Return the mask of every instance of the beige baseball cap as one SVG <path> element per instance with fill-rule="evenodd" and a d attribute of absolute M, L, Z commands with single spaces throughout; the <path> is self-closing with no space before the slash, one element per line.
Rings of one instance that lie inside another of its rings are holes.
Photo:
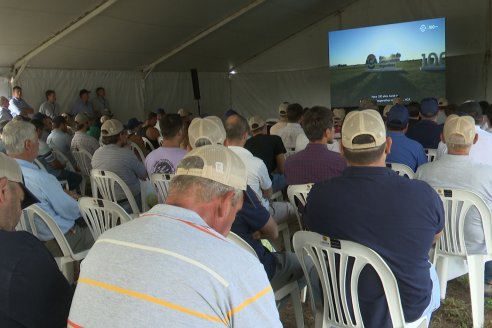
<path fill-rule="evenodd" d="M 222 144 L 226 138 L 226 134 L 224 126 L 220 118 L 216 116 L 208 116 L 204 118 L 197 118 L 193 119 L 188 129 L 188 135 L 191 147 L 195 148 L 196 141 L 200 139 L 205 139 L 209 140 L 213 144 Z"/>
<path fill-rule="evenodd" d="M 476 133 L 475 128 L 475 123 L 474 119 L 470 116 L 460 116 L 453 114 L 446 119 L 443 130 L 443 135 L 445 143 L 457 144 L 460 145 L 472 145 Z"/>
<path fill-rule="evenodd" d="M 358 111 L 358 110 L 349 112 L 346 117 L 341 129 L 342 143 L 343 147 L 350 149 L 365 149 L 377 147 L 386 142 L 386 132 L 385 125 L 380 114 L 376 110 L 370 109 Z M 353 139 L 361 135 L 369 135 L 373 137 L 375 141 L 367 144 L 353 144 Z"/>
<path fill-rule="evenodd" d="M 445 98 L 439 98 L 438 101 L 438 106 L 440 107 L 444 107 L 448 106 L 448 100 Z"/>
<path fill-rule="evenodd" d="M 88 123 L 90 119 L 88 115 L 85 113 L 80 113 L 75 116 L 75 122 L 79 124 L 83 124 Z"/>
<path fill-rule="evenodd" d="M 265 126 L 266 124 L 265 120 L 264 120 L 259 116 L 256 115 L 249 118 L 248 123 L 249 125 L 251 130 L 256 130 L 261 128 Z"/>
<path fill-rule="evenodd" d="M 0 152 L 0 178 L 6 177 L 9 181 L 19 183 L 24 191 L 24 199 L 21 204 L 22 209 L 39 202 L 36 196 L 35 196 L 25 187 L 22 174 L 20 167 L 16 161 L 12 158 Z"/>
<path fill-rule="evenodd" d="M 278 110 L 279 116 L 287 116 L 287 108 L 289 105 L 289 103 L 287 102 L 283 102 L 279 105 Z"/>
<path fill-rule="evenodd" d="M 180 115 L 180 117 L 186 117 L 192 115 L 191 113 L 183 108 L 180 108 L 177 112 L 178 115 Z"/>
<path fill-rule="evenodd" d="M 194 149 L 183 158 L 185 159 L 191 157 L 198 157 L 202 160 L 204 164 L 202 168 L 187 168 L 179 165 L 174 176 L 186 175 L 200 177 L 212 180 L 233 188 L 242 190 L 246 190 L 247 186 L 247 171 L 245 165 L 240 157 L 226 147 L 221 145 L 208 145 Z"/>
<path fill-rule="evenodd" d="M 104 122 L 101 127 L 101 135 L 104 137 L 118 135 L 124 128 L 123 124 L 118 120 L 116 119 L 109 119 Z"/>

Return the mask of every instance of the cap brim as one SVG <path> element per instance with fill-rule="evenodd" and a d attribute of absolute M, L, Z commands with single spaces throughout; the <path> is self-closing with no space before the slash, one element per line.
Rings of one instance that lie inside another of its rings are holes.
<path fill-rule="evenodd" d="M 23 183 L 20 183 L 20 185 L 24 192 L 24 199 L 22 203 L 21 204 L 22 209 L 24 209 L 32 205 L 40 202 L 38 198 L 27 189 Z"/>
<path fill-rule="evenodd" d="M 248 185 L 247 186 L 246 190 L 242 191 L 244 192 L 244 202 L 246 202 L 250 204 L 255 208 L 257 208 L 259 203 L 260 207 L 261 205 L 261 204 L 258 198 L 258 197 L 252 188 Z"/>

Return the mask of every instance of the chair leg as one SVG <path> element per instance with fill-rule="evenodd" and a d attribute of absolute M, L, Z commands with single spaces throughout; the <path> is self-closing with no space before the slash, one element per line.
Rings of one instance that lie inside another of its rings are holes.
<path fill-rule="evenodd" d="M 291 300 L 293 305 L 296 322 L 296 327 L 299 328 L 304 328 L 304 324 L 303 311 L 301 303 L 301 293 L 298 287 L 297 289 L 292 290 L 290 294 Z"/>
<path fill-rule="evenodd" d="M 481 328 L 484 323 L 484 279 L 485 257 L 484 255 L 472 255 L 467 257 L 469 272 L 469 283 L 470 287 L 471 301 L 473 324 L 473 328 Z"/>
<path fill-rule="evenodd" d="M 65 277 L 71 286 L 74 282 L 74 267 L 73 269 L 74 263 L 72 262 L 65 262 L 64 264 L 63 262 L 61 269 L 62 273 Z"/>
<path fill-rule="evenodd" d="M 86 182 L 85 176 L 82 175 L 82 181 L 80 185 L 80 189 L 82 197 L 83 196 L 85 196 Z"/>
<path fill-rule="evenodd" d="M 448 260 L 449 259 L 444 256 L 436 256 L 435 263 L 436 271 L 438 275 L 440 286 L 441 299 L 445 299 L 447 286 L 447 276 L 448 264 Z"/>

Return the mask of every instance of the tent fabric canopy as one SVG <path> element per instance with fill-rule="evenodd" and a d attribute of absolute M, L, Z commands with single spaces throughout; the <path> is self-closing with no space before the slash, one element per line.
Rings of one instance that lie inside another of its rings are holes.
<path fill-rule="evenodd" d="M 20 1 L 6 0 L 1 3 L 0 38 L 0 94 L 8 94 L 10 87 L 7 80 L 13 75 L 12 69 L 19 60 L 54 36 L 61 38 L 31 58 L 15 83 L 23 86 L 25 99 L 36 108 L 44 99 L 44 90 L 55 89 L 62 109 L 69 112 L 81 88 L 94 89 L 98 86 L 104 86 L 114 109 L 123 120 L 162 107 L 171 112 L 183 107 L 196 112 L 196 103 L 193 98 L 189 68 L 198 68 L 200 81 L 202 112 L 221 115 L 227 108 L 233 108 L 246 115 L 259 114 L 266 117 L 276 116 L 276 108 L 281 101 L 296 101 L 305 106 L 321 105 L 330 106 L 327 34 L 334 30 L 446 16 L 447 43 L 446 58 L 447 68 L 446 95 L 453 103 L 473 98 L 478 100 L 490 98 L 490 59 L 492 0 L 478 0 L 468 4 L 457 0 L 302 0 L 212 0 L 208 1 L 186 0 L 92 0 L 78 1 L 72 0 Z M 92 12 L 98 13 L 68 34 L 66 29 L 84 20 Z M 232 69 L 237 70 L 237 75 L 227 74 Z M 167 58 L 150 68 L 160 58 Z M 107 8 L 97 12 L 105 3 Z"/>

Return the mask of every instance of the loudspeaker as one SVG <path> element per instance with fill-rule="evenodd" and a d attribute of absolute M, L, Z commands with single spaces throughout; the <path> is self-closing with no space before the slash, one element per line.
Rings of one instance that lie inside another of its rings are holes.
<path fill-rule="evenodd" d="M 198 74 L 197 69 L 191 69 L 191 75 L 193 88 L 194 98 L 197 100 L 201 99 L 200 98 L 200 90 L 199 85 Z"/>

